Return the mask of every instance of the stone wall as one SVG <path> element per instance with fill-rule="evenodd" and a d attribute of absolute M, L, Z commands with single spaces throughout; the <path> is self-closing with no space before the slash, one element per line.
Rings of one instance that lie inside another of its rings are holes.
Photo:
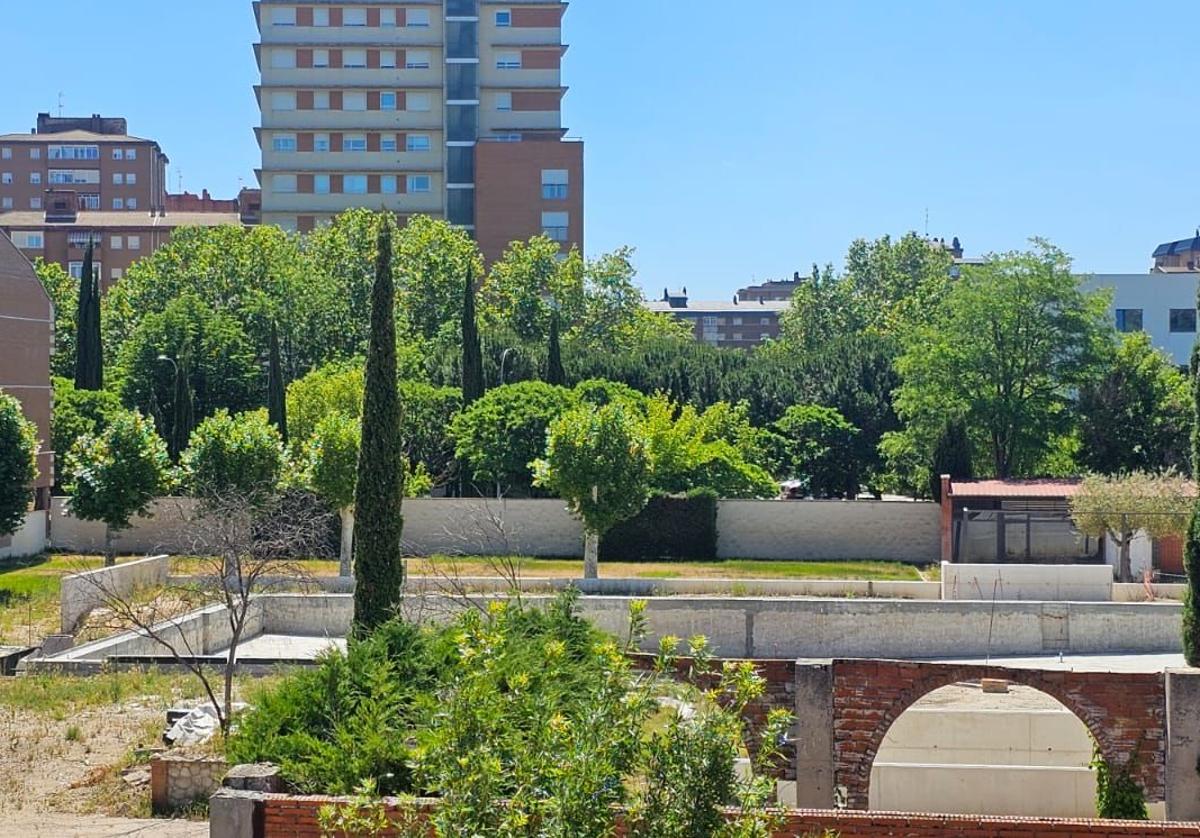
<path fill-rule="evenodd" d="M 718 557 L 725 558 L 827 560 L 894 560 L 919 563 L 935 563 L 940 555 L 940 507 L 932 503 L 896 501 L 783 501 L 721 500 L 718 509 Z"/>
<path fill-rule="evenodd" d="M 170 814 L 207 798 L 220 788 L 222 779 L 228 769 L 228 764 L 218 758 L 203 758 L 168 755 L 155 756 L 150 762 L 151 786 L 151 806 L 154 813 L 160 815 Z"/>
<path fill-rule="evenodd" d="M 64 576 L 61 580 L 60 605 L 61 632 L 73 634 L 79 624 L 93 609 L 102 605 L 107 598 L 116 597 L 126 598 L 137 590 L 165 584 L 169 573 L 169 558 L 166 554 L 128 562 L 124 562 L 111 567 Z"/>

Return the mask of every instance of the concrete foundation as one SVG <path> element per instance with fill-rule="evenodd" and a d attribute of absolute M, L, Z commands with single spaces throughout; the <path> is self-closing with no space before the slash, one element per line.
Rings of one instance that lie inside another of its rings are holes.
<path fill-rule="evenodd" d="M 1166 816 L 1172 820 L 1200 820 L 1200 729 L 1200 670 L 1195 669 L 1167 670 L 1166 676 L 1167 760 Z"/>

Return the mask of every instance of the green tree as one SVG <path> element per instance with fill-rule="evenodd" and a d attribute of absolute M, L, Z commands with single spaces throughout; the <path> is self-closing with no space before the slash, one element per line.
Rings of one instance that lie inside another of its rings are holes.
<path fill-rule="evenodd" d="M 808 495 L 818 498 L 855 498 L 860 490 L 862 477 L 853 456 L 853 442 L 859 431 L 835 409 L 816 405 L 795 405 L 789 408 L 772 428 L 778 436 L 778 451 L 780 474 L 800 481 Z"/>
<path fill-rule="evenodd" d="M 77 440 L 67 458 L 68 484 L 71 512 L 81 519 L 102 522 L 105 526 L 105 566 L 115 564 L 112 542 L 113 533 L 129 527 L 132 517 L 146 513 L 152 500 L 166 488 L 169 459 L 165 445 L 149 421 L 136 411 L 117 414 L 105 430 L 97 436 L 86 435 Z"/>
<path fill-rule="evenodd" d="M 58 262 L 46 262 L 39 256 L 34 263 L 35 270 L 54 307 L 54 348 L 51 360 L 51 376 L 74 379 L 75 370 L 76 348 L 80 285 Z"/>
<path fill-rule="evenodd" d="M 355 522 L 354 507 L 359 455 L 361 424 L 358 420 L 339 413 L 331 413 L 318 423 L 308 444 L 307 483 L 314 492 L 338 511 L 341 527 L 339 563 L 341 577 L 350 577 L 352 570 L 352 553 Z"/>
<path fill-rule="evenodd" d="M 1002 479 L 1031 472 L 1043 458 L 1054 436 L 1068 429 L 1073 392 L 1090 378 L 1112 337 L 1104 295 L 1083 293 L 1065 254 L 1047 243 L 1035 239 L 1034 250 L 994 256 L 986 264 L 964 268 L 962 277 L 922 324 L 909 329 L 897 366 L 904 381 L 896 393 L 897 410 L 927 463 L 946 415 L 959 416 L 978 433 L 992 473 Z"/>
<path fill-rule="evenodd" d="M 395 299 L 392 271 L 392 220 L 382 213 L 378 219 L 378 235 L 368 351 L 366 363 L 362 427 L 354 510 L 361 523 L 353 550 L 356 580 L 354 625 L 357 634 L 368 632 L 388 619 L 399 602 L 405 571 L 400 558 L 401 512 L 404 478 L 399 439 L 400 410 L 397 385 Z"/>
<path fill-rule="evenodd" d="M 545 382 L 555 386 L 566 386 L 566 378 L 562 363 L 559 330 L 559 319 L 556 313 L 552 313 L 548 342 L 548 350 Z"/>
<path fill-rule="evenodd" d="M 434 485 L 442 485 L 449 478 L 455 455 L 455 446 L 450 430 L 454 418 L 462 408 L 462 392 L 456 388 L 440 387 L 417 381 L 401 381 L 399 387 L 401 403 L 400 442 L 407 461 L 409 482 L 415 478 L 419 470 L 426 471 Z M 406 485 L 406 496 L 416 496 L 419 492 L 411 491 L 414 487 Z"/>
<path fill-rule="evenodd" d="M 1190 471 L 1189 445 L 1193 414 L 1187 378 L 1162 351 L 1155 348 L 1144 332 L 1122 335 L 1112 362 L 1101 376 L 1087 383 L 1080 389 L 1078 407 L 1081 463 L 1087 470 L 1107 474 L 1117 474 L 1131 471 L 1175 469 L 1185 473 Z"/>
<path fill-rule="evenodd" d="M 55 478 L 61 492 L 67 471 L 67 455 L 79 438 L 88 435 L 98 435 L 104 431 L 113 418 L 122 412 L 121 402 L 116 394 L 106 390 L 93 391 L 75 389 L 73 379 L 66 377 L 53 377 L 53 407 L 51 421 L 51 440 L 55 453 Z"/>
<path fill-rule="evenodd" d="M 281 359 L 277 328 L 272 322 L 270 336 L 267 403 L 269 421 L 278 429 L 281 438 L 286 446 L 288 439 L 286 404 L 286 384 Z"/>
<path fill-rule="evenodd" d="M 413 337 L 432 339 L 444 325 L 455 323 L 462 315 L 464 301 L 459 289 L 463 275 L 473 277 L 482 275 L 482 258 L 475 243 L 465 231 L 442 220 L 423 215 L 412 216 L 396 236 L 393 270 L 397 285 L 397 309 L 404 313 L 407 328 Z"/>
<path fill-rule="evenodd" d="M 192 434 L 187 448 L 180 457 L 184 483 L 196 498 L 225 502 L 234 498 L 243 499 L 251 506 L 274 494 L 282 475 L 284 462 L 282 441 L 276 428 L 269 421 L 264 409 L 233 415 L 222 409 L 200 423 Z"/>
<path fill-rule="evenodd" d="M 1119 549 L 1118 577 L 1121 582 L 1132 582 L 1130 549 L 1133 538 L 1141 531 L 1153 538 L 1187 535 L 1194 491 L 1186 479 L 1176 474 L 1152 474 L 1144 472 L 1135 472 L 1119 476 L 1088 475 L 1069 501 L 1072 519 L 1077 529 L 1086 536 L 1110 538 Z"/>
<path fill-rule="evenodd" d="M 100 390 L 103 386 L 103 356 L 100 337 L 101 330 L 100 311 L 100 290 L 98 278 L 93 268 L 94 245 L 89 237 L 84 253 L 79 285 L 78 304 L 76 321 L 77 333 L 76 337 L 75 388 L 85 390 Z"/>
<path fill-rule="evenodd" d="M 582 405 L 559 417 L 550 426 L 545 458 L 534 463 L 537 484 L 557 494 L 584 523 L 585 535 L 584 578 L 594 579 L 598 577 L 599 543 L 603 535 L 615 525 L 636 515 L 645 506 L 650 494 L 651 460 L 642 434 L 640 419 L 621 404 L 613 403 L 597 409 Z"/>
<path fill-rule="evenodd" d="M 481 291 L 484 317 L 491 323 L 502 323 L 512 329 L 522 341 L 544 343 L 551 323 L 552 299 L 567 323 L 574 323 L 581 319 L 585 307 L 583 258 L 574 250 L 563 259 L 559 244 L 544 236 L 538 236 L 526 242 L 517 241 L 510 244 L 500 259 L 493 266 Z"/>
<path fill-rule="evenodd" d="M 576 404 L 571 391 L 540 382 L 530 381 L 494 388 L 455 417 L 450 430 L 456 444 L 456 455 L 466 468 L 469 478 L 489 485 L 500 498 L 512 490 L 523 490 L 531 486 L 533 475 L 529 464 L 545 454 L 547 430 L 552 422 Z"/>
<path fill-rule="evenodd" d="M 321 366 L 289 384 L 287 390 L 287 410 L 293 447 L 298 449 L 306 444 L 315 432 L 317 424 L 326 416 L 336 412 L 355 419 L 362 417 L 364 382 L 364 365 L 361 359 L 346 361 L 336 361 Z"/>
<path fill-rule="evenodd" d="M 11 535 L 23 524 L 32 494 L 32 486 L 37 477 L 36 459 L 38 448 L 36 427 L 24 417 L 20 401 L 0 391 L 0 535 Z"/>
<path fill-rule="evenodd" d="M 461 321 L 461 373 L 463 404 L 469 406 L 483 396 L 485 390 L 482 354 L 476 316 L 474 278 L 473 273 L 468 270 L 465 275 Z"/>
<path fill-rule="evenodd" d="M 940 503 L 942 499 L 942 475 L 947 475 L 954 480 L 970 480 L 973 476 L 973 459 L 972 444 L 965 423 L 960 420 L 951 419 L 946 422 L 935 446 L 930 473 L 930 492 L 933 499 Z"/>
<path fill-rule="evenodd" d="M 1182 627 L 1184 656 L 1188 665 L 1194 667 L 1200 666 L 1200 501 L 1193 508 L 1185 542 L 1184 563 L 1187 580 L 1187 586 L 1184 597 Z"/>
<path fill-rule="evenodd" d="M 172 396 L 172 417 L 168 442 L 168 450 L 173 462 L 177 462 L 181 454 L 186 448 L 195 427 L 195 395 L 191 385 L 192 359 L 191 338 L 186 335 L 180 353 L 173 365 L 174 385 Z"/>

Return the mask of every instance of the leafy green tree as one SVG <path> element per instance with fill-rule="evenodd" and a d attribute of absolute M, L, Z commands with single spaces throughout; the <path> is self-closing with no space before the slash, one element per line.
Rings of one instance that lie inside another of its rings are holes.
<path fill-rule="evenodd" d="M 458 321 L 463 313 L 463 300 L 460 290 L 463 275 L 473 277 L 483 275 L 482 258 L 475 243 L 465 231 L 442 220 L 423 215 L 412 216 L 396 236 L 393 271 L 396 278 L 398 311 L 403 312 L 408 332 L 414 337 L 428 339 L 434 337 L 443 326 Z"/>
<path fill-rule="evenodd" d="M 73 379 L 75 372 L 77 329 L 80 284 L 57 262 L 46 262 L 39 256 L 34 263 L 35 270 L 54 307 L 54 349 L 51 358 L 51 376 Z"/>
<path fill-rule="evenodd" d="M 356 633 L 362 634 L 385 622 L 399 602 L 405 571 L 399 555 L 402 528 L 401 507 L 404 488 L 404 473 L 399 440 L 400 409 L 397 385 L 395 295 L 392 272 L 392 220 L 382 213 L 379 218 L 368 352 L 366 361 L 362 427 L 354 510 L 361 523 L 354 547 L 354 566 L 356 579 L 354 624 Z"/>
<path fill-rule="evenodd" d="M 181 464 L 185 485 L 196 497 L 225 502 L 232 498 L 243 498 L 252 506 L 274 493 L 281 478 L 284 464 L 283 445 L 277 429 L 269 421 L 264 409 L 233 415 L 222 409 L 200 423 L 192 434 L 188 447 L 181 456 Z"/>
<path fill-rule="evenodd" d="M 155 431 L 151 423 L 135 410 L 114 415 L 105 431 L 96 436 L 86 435 L 78 439 L 67 457 L 68 489 L 71 495 L 70 511 L 81 519 L 102 522 L 105 526 L 105 566 L 115 564 L 112 542 L 113 533 L 129 527 L 132 517 L 146 513 L 152 500 L 166 488 L 169 460 L 165 444 Z"/>
<path fill-rule="evenodd" d="M 462 408 L 462 395 L 459 389 L 448 387 L 438 387 L 418 381 L 401 381 L 399 387 L 401 403 L 400 444 L 407 460 L 409 482 L 413 481 L 420 472 L 426 472 L 433 485 L 443 485 L 449 477 L 455 456 L 455 446 L 450 430 L 454 418 Z M 422 493 L 414 491 L 414 487 L 406 485 L 406 496 L 415 496 Z"/>
<path fill-rule="evenodd" d="M 277 329 L 273 322 L 271 329 L 269 353 L 267 407 L 269 420 L 278 430 L 281 438 L 286 446 L 288 439 L 286 404 L 286 383 L 284 379 Z"/>
<path fill-rule="evenodd" d="M 951 419 L 946 423 L 935 447 L 930 475 L 930 490 L 932 499 L 940 503 L 942 499 L 942 488 L 941 475 L 947 475 L 954 480 L 970 480 L 973 476 L 973 459 L 972 444 L 965 423 L 960 420 Z"/>
<path fill-rule="evenodd" d="M 853 457 L 853 441 L 858 432 L 836 409 L 815 405 L 793 405 L 772 428 L 778 436 L 780 474 L 801 481 L 807 494 L 817 498 L 855 498 L 860 490 L 862 476 Z"/>
<path fill-rule="evenodd" d="M 1035 239 L 1034 250 L 994 256 L 984 265 L 964 267 L 962 276 L 922 325 L 914 326 L 905 338 L 904 353 L 896 363 L 904 381 L 896 393 L 896 407 L 915 443 L 928 460 L 946 415 L 959 416 L 980 435 L 980 446 L 995 477 L 1006 478 L 1029 473 L 1043 459 L 1051 439 L 1068 428 L 1073 392 L 1088 381 L 1111 340 L 1106 300 L 1102 294 L 1084 294 L 1065 254 L 1047 243 Z"/>
<path fill-rule="evenodd" d="M 303 447 L 314 434 L 317 425 L 327 415 L 336 412 L 355 419 L 362 417 L 364 382 L 364 365 L 360 358 L 355 360 L 331 362 L 313 370 L 303 377 L 291 382 L 287 389 L 287 407 L 293 447 Z"/>
<path fill-rule="evenodd" d="M 1111 364 L 1102 375 L 1081 387 L 1078 400 L 1079 432 L 1081 444 L 1079 457 L 1086 470 L 1107 474 L 1118 474 L 1131 471 L 1175 469 L 1184 472 L 1190 472 L 1189 441 L 1193 413 L 1187 377 L 1177 369 L 1168 356 L 1154 347 L 1144 332 L 1123 335 Z"/>
<path fill-rule="evenodd" d="M 1143 471 L 1117 476 L 1088 475 L 1069 501 L 1072 520 L 1079 531 L 1089 536 L 1110 538 L 1119 549 L 1118 577 L 1121 582 L 1132 582 L 1130 549 L 1133 538 L 1141 531 L 1153 538 L 1187 535 L 1194 490 L 1186 479 L 1176 474 L 1150 474 Z"/>
<path fill-rule="evenodd" d="M 474 274 L 467 270 L 465 277 L 461 318 L 461 344 L 462 350 L 461 372 L 463 404 L 468 406 L 483 396 L 485 388 L 483 373 L 483 360 L 476 316 L 475 301 Z"/>
<path fill-rule="evenodd" d="M 552 303 L 557 306 L 566 322 L 574 323 L 581 318 L 585 307 L 583 259 L 576 250 L 562 258 L 559 244 L 544 236 L 538 236 L 526 242 L 513 242 L 494 265 L 481 290 L 484 317 L 490 322 L 506 324 L 524 341 L 543 343 L 546 339 L 551 321 Z"/>
<path fill-rule="evenodd" d="M 122 346 L 117 369 L 123 401 L 155 419 L 164 437 L 170 439 L 175 436 L 176 394 L 184 392 L 175 378 L 186 370 L 187 383 L 193 394 L 192 417 L 203 419 L 221 408 L 235 413 L 261 406 L 261 372 L 250 342 L 238 321 L 230 314 L 214 310 L 194 294 L 186 293 L 171 302 L 161 311 L 144 316 Z M 162 361 L 163 357 L 172 359 L 175 365 Z"/>
<path fill-rule="evenodd" d="M 352 551 L 355 522 L 354 509 L 360 443 L 361 421 L 339 413 L 331 413 L 318 423 L 308 443 L 307 483 L 314 492 L 338 511 L 341 527 L 339 562 L 341 576 L 350 577 L 352 570 Z"/>
<path fill-rule="evenodd" d="M 0 535 L 12 535 L 23 523 L 32 494 L 32 486 L 37 477 L 36 459 L 38 448 L 36 427 L 24 417 L 21 405 L 16 398 L 0 392 Z"/>
<path fill-rule="evenodd" d="M 172 397 L 172 406 L 173 410 L 168 448 L 172 461 L 177 462 L 181 454 L 186 448 L 195 427 L 195 396 L 191 384 L 192 362 L 192 352 L 189 337 L 185 337 L 180 353 L 173 365 L 174 379 L 174 387 Z"/>
<path fill-rule="evenodd" d="M 116 394 L 106 390 L 76 390 L 72 378 L 55 376 L 52 380 L 54 398 L 51 422 L 51 440 L 55 453 L 55 479 L 60 484 L 64 484 L 67 471 L 67 455 L 79 438 L 88 435 L 96 436 L 104 431 L 113 418 L 122 412 L 121 402 Z"/>
<path fill-rule="evenodd" d="M 531 462 L 544 455 L 547 431 L 552 422 L 576 404 L 571 391 L 540 382 L 530 381 L 494 388 L 455 417 L 450 430 L 456 444 L 456 455 L 464 465 L 470 478 L 492 486 L 498 498 L 510 491 L 528 489 L 532 484 Z"/>
<path fill-rule="evenodd" d="M 560 416 L 550 426 L 545 458 L 534 463 L 537 484 L 557 494 L 583 522 L 586 535 L 584 566 L 584 578 L 594 579 L 598 577 L 599 543 L 603 535 L 615 525 L 636 515 L 645 506 L 650 494 L 651 460 L 643 437 L 640 418 L 617 402 L 597 409 L 582 405 Z"/>
<path fill-rule="evenodd" d="M 93 268 L 94 245 L 89 237 L 82 263 L 76 322 L 77 332 L 76 336 L 75 385 L 77 389 L 90 390 L 100 390 L 103 386 L 103 354 L 101 345 L 100 294 L 99 280 Z"/>

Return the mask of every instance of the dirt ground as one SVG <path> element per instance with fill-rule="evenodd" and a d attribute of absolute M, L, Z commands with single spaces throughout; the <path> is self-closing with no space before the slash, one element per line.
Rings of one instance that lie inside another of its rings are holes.
<path fill-rule="evenodd" d="M 24 838 L 209 838 L 209 828 L 207 823 L 200 822 L 105 818 L 96 816 L 52 815 L 20 815 L 13 818 L 5 818 L 4 828 Z"/>

